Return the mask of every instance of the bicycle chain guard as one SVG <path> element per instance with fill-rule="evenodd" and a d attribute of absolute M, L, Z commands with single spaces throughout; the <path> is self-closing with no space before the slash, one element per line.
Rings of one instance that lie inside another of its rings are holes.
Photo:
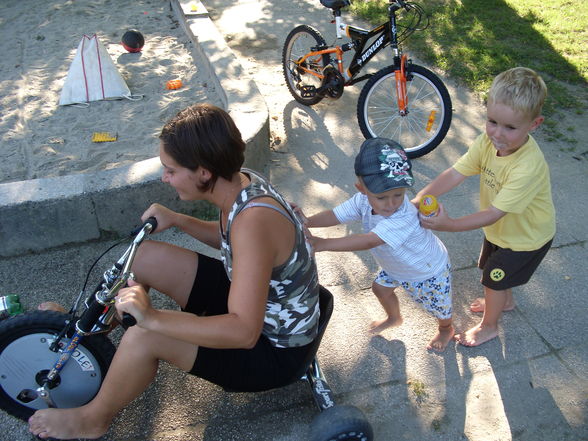
<path fill-rule="evenodd" d="M 344 78 L 338 70 L 334 66 L 328 65 L 323 71 L 324 76 L 323 81 L 321 86 L 317 92 L 321 93 L 334 99 L 338 99 L 342 96 L 345 82 Z"/>

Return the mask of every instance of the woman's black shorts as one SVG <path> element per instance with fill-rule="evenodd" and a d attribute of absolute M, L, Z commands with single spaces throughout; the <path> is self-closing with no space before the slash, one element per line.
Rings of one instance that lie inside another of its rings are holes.
<path fill-rule="evenodd" d="M 287 348 L 277 348 L 271 345 L 269 340 L 262 334 L 253 349 L 218 349 L 199 347 L 196 360 L 190 373 L 220 386 L 228 390 L 248 392 L 260 391 L 282 386 L 290 382 L 304 360 L 312 344 L 301 347 Z M 218 315 L 227 313 L 227 303 L 230 286 L 230 281 L 227 276 L 221 261 L 204 255 L 199 254 L 198 267 L 195 282 L 186 306 L 183 310 L 199 315 Z"/>

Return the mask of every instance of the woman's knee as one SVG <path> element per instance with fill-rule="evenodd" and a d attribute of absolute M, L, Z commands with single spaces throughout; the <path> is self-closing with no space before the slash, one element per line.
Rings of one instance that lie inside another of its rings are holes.
<path fill-rule="evenodd" d="M 121 345 L 131 345 L 139 348 L 148 347 L 150 342 L 153 341 L 153 336 L 156 334 L 151 331 L 145 329 L 138 326 L 130 326 L 124 333 L 121 340 Z"/>

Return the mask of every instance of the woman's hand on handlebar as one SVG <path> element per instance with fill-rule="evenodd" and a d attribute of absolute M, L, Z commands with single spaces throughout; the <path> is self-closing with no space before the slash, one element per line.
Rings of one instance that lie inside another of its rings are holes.
<path fill-rule="evenodd" d="M 160 232 L 165 230 L 175 225 L 175 217 L 177 213 L 164 206 L 157 203 L 154 203 L 145 211 L 141 217 L 141 219 L 144 223 L 149 217 L 154 217 L 157 221 L 157 228 L 152 232 Z"/>
<path fill-rule="evenodd" d="M 141 324 L 153 309 L 151 305 L 151 301 L 149 296 L 142 285 L 136 285 L 121 289 L 116 297 L 115 306 L 120 316 L 125 312 L 133 316 L 139 326 L 141 326 Z"/>

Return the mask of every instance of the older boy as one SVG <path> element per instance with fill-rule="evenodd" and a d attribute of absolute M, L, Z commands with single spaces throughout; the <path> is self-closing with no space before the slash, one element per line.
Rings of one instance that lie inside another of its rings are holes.
<path fill-rule="evenodd" d="M 514 309 L 511 288 L 526 284 L 550 248 L 555 232 L 555 209 L 552 201 L 549 169 L 542 152 L 530 133 L 543 122 L 542 108 L 546 94 L 546 87 L 540 76 L 529 68 L 517 67 L 499 74 L 494 80 L 488 95 L 486 131 L 478 137 L 465 155 L 419 192 L 413 201 L 416 205 L 424 194 L 442 195 L 460 184 L 469 176 L 480 175 L 480 211 L 460 218 L 450 218 L 441 204 L 438 216 L 420 220 L 425 228 L 441 231 L 464 231 L 483 228 L 485 236 L 478 265 L 483 271 L 481 282 L 484 288 L 484 298 L 476 299 L 471 306 L 472 311 L 484 313 L 480 324 L 454 337 L 463 346 L 477 346 L 498 336 L 498 322 L 503 311 Z"/>

